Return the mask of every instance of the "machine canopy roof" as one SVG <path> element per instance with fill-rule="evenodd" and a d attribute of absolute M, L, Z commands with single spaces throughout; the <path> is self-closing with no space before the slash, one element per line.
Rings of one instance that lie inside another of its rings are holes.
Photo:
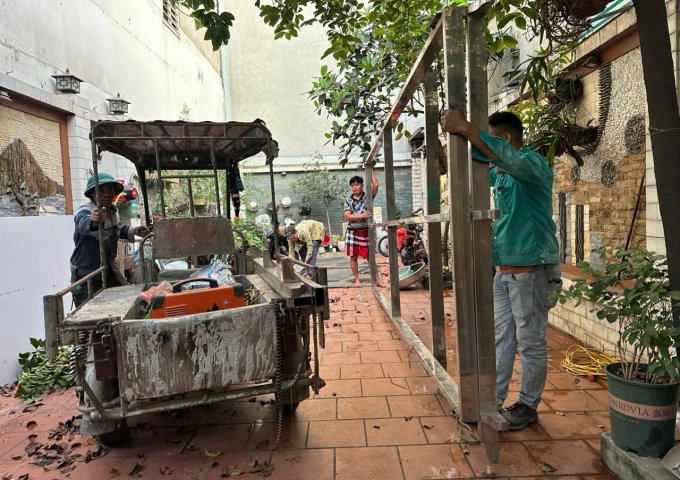
<path fill-rule="evenodd" d="M 97 144 L 102 151 L 109 151 L 123 156 L 146 171 L 157 171 L 156 152 L 156 145 L 161 168 L 165 170 L 198 169 L 212 169 L 211 152 L 211 144 L 217 169 L 224 169 L 232 162 L 238 162 L 263 152 L 269 165 L 278 154 L 278 143 L 272 139 L 270 132 L 262 120 L 257 119 L 252 122 L 228 122 L 224 123 L 208 122 L 158 121 L 143 122 L 139 121 L 99 121 L 92 127 L 91 140 Z"/>

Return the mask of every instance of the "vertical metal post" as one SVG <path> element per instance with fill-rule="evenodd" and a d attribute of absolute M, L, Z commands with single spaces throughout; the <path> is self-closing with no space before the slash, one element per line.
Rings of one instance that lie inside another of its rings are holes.
<path fill-rule="evenodd" d="M 270 181 L 271 201 L 272 208 L 271 219 L 274 235 L 273 234 L 275 249 L 274 249 L 276 255 L 279 251 L 279 241 L 278 228 L 279 224 L 278 217 L 276 209 L 276 203 L 275 188 L 273 166 L 273 162 L 270 161 L 269 166 Z"/>
<path fill-rule="evenodd" d="M 474 283 L 472 251 L 472 233 L 470 199 L 470 174 L 468 156 L 468 142 L 461 136 L 448 134 L 448 147 L 449 196 L 455 278 L 458 371 L 460 394 L 460 418 L 466 422 L 477 422 L 479 418 L 479 387 L 477 371 L 477 346 L 474 301 Z M 467 108 L 466 81 L 465 73 L 466 67 L 465 8 L 448 8 L 443 12 L 445 84 L 448 104 L 466 113 Z"/>
<path fill-rule="evenodd" d="M 190 215 L 191 217 L 195 217 L 195 211 L 193 197 L 192 179 L 188 177 L 187 182 L 188 180 L 188 191 L 189 201 Z"/>
<path fill-rule="evenodd" d="M 389 126 L 383 133 L 383 144 L 385 164 L 385 189 L 387 212 L 387 221 L 395 220 L 397 215 L 396 198 L 394 174 L 394 162 L 392 132 Z M 398 264 L 398 252 L 396 247 L 397 237 L 397 226 L 388 226 L 387 232 L 388 236 L 388 252 L 392 317 L 401 317 Z"/>
<path fill-rule="evenodd" d="M 479 405 L 481 416 L 479 427 L 480 436 L 485 445 L 487 455 L 490 461 L 497 462 L 499 457 L 499 436 L 494 424 L 489 417 L 497 416 L 496 397 L 495 332 L 493 294 L 492 238 L 491 229 L 490 195 L 488 165 L 473 161 L 470 154 L 469 159 L 472 184 L 471 193 L 473 216 L 472 231 L 474 274 L 474 286 L 476 317 L 479 394 Z M 488 124 L 488 95 L 486 33 L 486 8 L 481 8 L 468 15 L 468 82 L 470 122 L 482 128 Z"/>
<path fill-rule="evenodd" d="M 140 166 L 138 164 L 136 168 L 138 177 L 140 180 L 140 185 L 142 193 L 143 199 L 145 217 L 145 221 L 147 226 L 151 225 L 152 219 L 150 212 L 149 203 L 148 192 L 148 185 L 145 170 Z"/>
<path fill-rule="evenodd" d="M 99 244 L 100 262 L 104 269 L 102 273 L 102 288 L 107 288 L 107 282 L 109 266 L 107 259 L 103 235 L 103 231 L 106 220 L 106 212 L 104 212 L 104 221 L 99 223 L 98 228 L 98 238 Z M 100 187 L 98 177 L 98 165 L 100 154 L 97 150 L 96 142 L 91 141 L 92 149 L 93 173 L 95 181 L 95 198 L 94 202 L 99 209 L 100 204 Z"/>
<path fill-rule="evenodd" d="M 156 166 L 158 177 L 159 191 L 160 193 L 161 211 L 162 216 L 165 220 L 166 216 L 165 200 L 164 191 L 164 186 L 162 174 L 162 170 L 157 139 L 154 139 L 154 148 L 155 152 Z"/>
<path fill-rule="evenodd" d="M 231 196 L 229 190 L 229 169 L 228 165 L 225 169 L 225 214 L 227 219 L 231 221 Z"/>
<path fill-rule="evenodd" d="M 210 156 L 213 170 L 215 189 L 216 197 L 217 215 L 220 216 L 222 215 L 222 209 L 220 200 L 219 183 L 218 175 L 217 170 L 217 162 L 214 151 L 214 146 L 213 139 L 211 139 L 210 146 Z"/>
<path fill-rule="evenodd" d="M 437 76 L 433 71 L 427 71 L 424 79 L 425 101 L 425 127 L 426 161 L 427 215 L 439 214 L 441 209 L 440 177 L 439 164 L 439 142 L 438 135 L 439 129 L 437 83 Z M 427 224 L 429 241 L 428 258 L 432 330 L 433 341 L 432 352 L 437 361 L 445 368 L 447 363 L 446 346 L 445 317 L 443 295 L 442 246 L 441 223 L 431 222 Z"/>
<path fill-rule="evenodd" d="M 369 220 L 368 234 L 369 232 L 369 251 L 368 260 L 370 268 L 370 283 L 372 286 L 377 288 L 375 284 L 377 276 L 376 249 L 375 234 L 375 220 L 372 216 Z M 372 178 L 372 175 L 374 164 L 372 163 L 366 162 L 365 167 L 365 192 L 368 210 L 373 214 Z"/>

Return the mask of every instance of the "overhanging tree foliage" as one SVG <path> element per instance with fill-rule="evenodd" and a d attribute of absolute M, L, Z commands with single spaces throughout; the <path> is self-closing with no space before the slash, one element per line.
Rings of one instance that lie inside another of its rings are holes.
<path fill-rule="evenodd" d="M 332 228 L 330 220 L 329 210 L 330 206 L 338 200 L 347 190 L 345 181 L 336 174 L 328 170 L 317 158 L 305 165 L 307 172 L 294 182 L 293 188 L 297 192 L 303 192 L 303 202 L 308 202 L 319 199 L 323 202 L 325 210 L 328 228 L 328 232 L 332 237 Z"/>
<path fill-rule="evenodd" d="M 424 41 L 431 17 L 445 6 L 465 4 L 467 0 L 405 0 L 397 2 L 378 0 L 258 0 L 254 2 L 266 24 L 273 26 L 275 38 L 292 39 L 305 26 L 318 23 L 326 28 L 330 46 L 323 56 L 335 59 L 333 68 L 325 67 L 310 93 L 320 110 L 336 118 L 329 136 L 332 141 L 339 141 L 343 160 L 352 152 L 365 152 L 389 106 L 389 99 L 399 89 Z M 680 167 L 675 157 L 680 149 L 680 126 L 664 0 L 634 0 L 639 28 L 653 150 L 662 221 L 664 226 L 672 291 L 680 289 L 680 252 L 673 248 L 680 242 L 680 213 L 673 207 L 680 202 L 680 190 L 675 187 Z M 589 3 L 589 15 L 604 7 L 606 0 L 592 2 L 583 0 L 497 0 L 487 14 L 493 28 L 488 34 L 489 55 L 498 57 L 517 44 L 512 32 L 529 31 L 548 43 L 544 53 L 533 58 L 529 64 L 522 86 L 537 99 L 552 87 L 549 74 L 551 59 L 576 45 L 587 23 L 568 24 Z M 228 13 L 216 13 L 215 0 L 175 0 L 192 10 L 198 26 L 206 28 L 206 38 L 212 41 L 215 48 L 227 43 L 234 18 Z M 417 105 L 411 105 L 412 113 L 417 113 Z"/>

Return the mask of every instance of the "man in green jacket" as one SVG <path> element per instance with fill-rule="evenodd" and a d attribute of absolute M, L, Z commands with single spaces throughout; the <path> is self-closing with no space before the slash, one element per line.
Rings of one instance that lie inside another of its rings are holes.
<path fill-rule="evenodd" d="M 495 332 L 497 382 L 496 391 L 497 405 L 508 422 L 510 430 L 520 430 L 539 419 L 536 411 L 545 385 L 547 373 L 547 350 L 546 333 L 549 309 L 554 305 L 551 293 L 562 288 L 555 223 L 552 219 L 552 195 L 553 173 L 545 157 L 523 146 L 523 124 L 517 116 L 509 112 L 497 112 L 489 117 L 489 134 L 468 121 L 460 110 L 444 110 L 440 116 L 443 131 L 464 136 L 473 145 L 473 160 L 490 164 L 490 181 L 493 189 L 495 206 L 500 212 L 500 218 L 494 222 L 492 232 L 493 238 L 494 292 Z M 515 353 L 519 350 L 522 368 L 521 388 L 518 401 L 502 411 L 512 376 Z"/>

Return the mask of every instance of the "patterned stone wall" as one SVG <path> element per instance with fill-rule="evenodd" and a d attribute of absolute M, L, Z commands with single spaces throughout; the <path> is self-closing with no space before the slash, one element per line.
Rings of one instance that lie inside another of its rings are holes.
<path fill-rule="evenodd" d="M 584 78 L 584 95 L 577 105 L 579 118 L 582 124 L 586 124 L 590 119 L 595 125 L 605 123 L 600 139 L 592 154 L 584 155 L 584 165 L 580 168 L 569 154 L 558 158 L 555 165 L 554 204 L 555 218 L 564 247 L 563 260 L 567 263 L 575 264 L 581 259 L 593 262 L 597 266 L 603 266 L 602 259 L 591 257 L 591 250 L 603 245 L 607 253 L 624 247 L 632 224 L 636 204 L 639 196 L 640 207 L 633 227 L 630 247 L 644 248 L 646 232 L 646 201 L 645 188 L 640 194 L 640 184 L 645 174 L 645 98 L 640 51 L 637 49 L 613 61 L 609 67 L 611 71 L 611 88 L 600 86 L 601 72 L 596 72 Z M 600 119 L 601 94 L 610 96 L 608 114 Z M 567 215 L 566 219 L 560 219 L 560 212 Z"/>

